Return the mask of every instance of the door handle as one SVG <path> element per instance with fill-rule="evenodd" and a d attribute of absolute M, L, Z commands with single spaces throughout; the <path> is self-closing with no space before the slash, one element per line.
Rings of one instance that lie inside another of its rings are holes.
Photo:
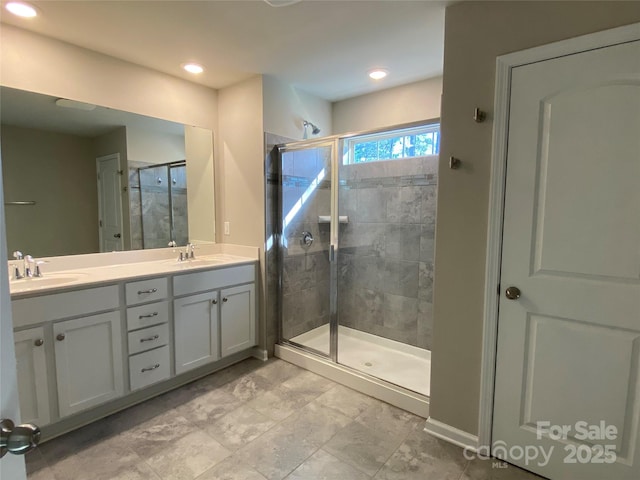
<path fill-rule="evenodd" d="M 509 286 L 505 291 L 505 295 L 507 299 L 514 300 L 519 299 L 521 295 L 521 292 L 519 288 L 514 286 Z"/>
<path fill-rule="evenodd" d="M 113 235 L 115 239 L 116 238 L 121 238 L 121 234 L 119 233 Z"/>
<path fill-rule="evenodd" d="M 0 459 L 8 452 L 18 455 L 25 454 L 34 449 L 39 443 L 41 435 L 41 431 L 38 426 L 29 423 L 15 426 L 12 420 L 6 419 L 0 420 Z"/>

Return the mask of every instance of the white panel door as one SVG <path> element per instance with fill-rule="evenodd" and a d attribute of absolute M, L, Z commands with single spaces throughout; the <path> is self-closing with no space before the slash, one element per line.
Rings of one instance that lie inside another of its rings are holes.
<path fill-rule="evenodd" d="M 123 224 L 121 198 L 122 187 L 121 183 L 120 164 L 120 158 L 118 154 L 97 158 L 98 182 L 99 208 L 99 226 L 100 252 L 123 251 L 123 244 L 122 230 Z"/>
<path fill-rule="evenodd" d="M 221 340 L 221 354 L 223 357 L 249 348 L 256 344 L 255 298 L 255 289 L 254 284 L 249 284 L 225 289 L 221 291 L 222 302 L 221 309 L 220 332 Z"/>
<path fill-rule="evenodd" d="M 640 479 L 640 384 L 638 380 L 640 345 L 640 41 L 589 51 L 514 68 L 512 74 L 507 169 L 493 431 L 494 454 L 552 479 Z M 519 299 L 507 299 L 506 288 L 512 286 L 521 289 Z M 521 448 L 529 448 L 535 459 L 520 457 Z M 542 451 L 551 453 L 548 461 L 541 457 Z M 584 439 L 587 427 L 593 434 Z"/>
<path fill-rule="evenodd" d="M 14 333 L 14 337 L 17 367 L 19 397 L 22 417 L 21 422 L 34 423 L 41 427 L 47 425 L 50 421 L 47 371 L 43 327 L 39 327 Z"/>
<path fill-rule="evenodd" d="M 9 419 L 17 423 L 20 419 L 20 414 L 14 345 L 12 314 L 9 287 L 8 268 L 0 268 L 0 419 Z M 0 461 L 0 479 L 22 480 L 26 479 L 24 456 L 7 454 Z M 0 265 L 6 265 L 7 259 L 7 247 L 5 229 L 4 204 L 0 208 Z M 0 199 L 4 198 L 2 184 L 2 171 L 0 158 Z"/>
<path fill-rule="evenodd" d="M 184 297 L 174 300 L 174 331 L 175 353 L 175 372 L 179 374 L 219 359 L 218 291 Z"/>
<path fill-rule="evenodd" d="M 53 327 L 59 408 L 61 418 L 122 396 L 124 389 L 121 326 L 120 312 L 117 311 L 54 323 Z"/>

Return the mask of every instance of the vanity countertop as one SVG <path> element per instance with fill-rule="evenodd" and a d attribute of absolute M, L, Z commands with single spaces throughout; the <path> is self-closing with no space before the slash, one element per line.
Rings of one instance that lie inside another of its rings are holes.
<path fill-rule="evenodd" d="M 43 265 L 43 277 L 14 280 L 9 281 L 11 298 L 15 299 L 23 297 L 100 285 L 126 280 L 133 280 L 156 276 L 180 274 L 215 268 L 222 268 L 251 263 L 258 261 L 257 250 L 253 251 L 249 250 L 238 252 L 241 254 L 217 253 L 197 254 L 195 259 L 179 261 L 175 255 L 168 258 L 167 249 L 163 249 L 163 254 L 150 256 L 141 261 L 131 261 L 131 256 L 118 256 L 119 252 L 98 255 L 112 255 L 114 262 L 103 264 L 83 265 L 77 261 L 70 264 L 68 269 L 58 266 L 52 271 L 46 271 L 47 264 Z M 124 260 L 120 264 L 117 260 Z"/>

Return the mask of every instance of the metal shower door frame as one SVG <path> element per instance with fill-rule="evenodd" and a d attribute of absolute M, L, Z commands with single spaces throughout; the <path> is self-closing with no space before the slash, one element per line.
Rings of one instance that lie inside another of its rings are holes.
<path fill-rule="evenodd" d="M 282 184 L 282 154 L 288 152 L 299 151 L 325 147 L 331 147 L 331 158 L 330 163 L 331 173 L 330 178 L 331 184 L 330 227 L 329 262 L 329 307 L 330 319 L 329 324 L 330 332 L 329 353 L 328 357 L 334 362 L 338 363 L 338 316 L 337 289 L 338 285 L 337 278 L 339 227 L 338 219 L 339 185 L 339 167 L 338 160 L 339 146 L 344 138 L 339 136 L 333 136 L 323 138 L 289 143 L 278 146 L 278 157 L 280 173 L 280 184 Z M 279 287 L 279 326 L 278 339 L 279 343 L 289 344 L 308 352 L 327 358 L 325 353 L 283 337 L 283 317 L 284 291 L 283 286 L 284 264 L 283 260 L 284 242 L 282 210 L 282 201 L 283 189 L 280 187 L 278 194 L 279 215 L 277 232 L 279 247 L 278 263 Z"/>

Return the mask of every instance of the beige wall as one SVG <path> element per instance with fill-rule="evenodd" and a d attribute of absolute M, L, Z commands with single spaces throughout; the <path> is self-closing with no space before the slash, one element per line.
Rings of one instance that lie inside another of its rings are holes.
<path fill-rule="evenodd" d="M 184 124 L 211 129 L 217 137 L 218 91 L 104 55 L 3 24 L 0 30 L 0 84 L 9 87 L 77 100 Z M 122 204 L 128 209 L 128 201 Z"/>
<path fill-rule="evenodd" d="M 434 341 L 432 362 L 431 415 L 434 419 L 476 435 L 478 424 L 479 390 L 483 316 L 483 305 L 492 127 L 491 118 L 494 96 L 495 62 L 496 56 L 580 35 L 640 21 L 640 2 L 465 2 L 450 6 L 446 12 L 441 154 L 438 196 L 434 298 Z M 475 106 L 489 112 L 489 121 L 479 125 L 473 121 L 472 114 Z M 447 160 L 451 154 L 461 158 L 467 167 L 460 170 L 448 170 Z"/>
<path fill-rule="evenodd" d="M 185 138 L 184 134 L 180 135 L 161 132 L 144 130 L 139 128 L 131 127 L 127 127 L 127 143 L 128 161 L 136 161 L 160 164 L 184 160 L 185 158 Z"/>
<path fill-rule="evenodd" d="M 440 117 L 440 108 L 442 88 L 442 76 L 425 80 L 368 94 L 340 101 L 333 103 L 333 133 L 338 134 L 352 132 L 357 132 Z"/>
<path fill-rule="evenodd" d="M 264 242 L 264 230 L 263 117 L 262 76 L 257 76 L 232 86 L 219 90 L 219 115 L 220 139 L 217 152 L 220 164 L 220 180 L 217 187 L 222 183 L 221 221 L 230 223 L 230 235 L 225 235 L 223 229 L 219 229 L 218 238 L 222 242 L 262 247 Z"/>
<path fill-rule="evenodd" d="M 302 91 L 271 76 L 263 75 L 264 122 L 264 131 L 288 138 L 302 140 L 304 135 L 303 121 L 309 121 L 322 130 L 316 137 L 327 136 L 333 134 L 332 123 L 332 104 L 328 101 Z M 310 127 L 308 133 L 308 138 L 316 138 L 311 133 Z"/>
<path fill-rule="evenodd" d="M 34 200 L 36 204 L 32 206 L 5 206 L 6 214 L 7 244 L 10 251 L 18 250 L 36 257 L 82 253 L 93 253 L 98 251 L 98 213 L 96 171 L 93 139 L 73 135 L 2 125 L 0 133 L 5 200 L 10 201 Z"/>
<path fill-rule="evenodd" d="M 214 186 L 215 182 L 214 165 L 214 153 L 212 133 L 210 130 L 197 127 L 185 126 L 185 133 L 184 142 L 186 150 L 187 170 L 187 190 L 189 225 L 189 241 L 193 243 L 205 242 L 215 242 L 215 224 L 212 220 L 215 216 L 215 203 Z"/>

